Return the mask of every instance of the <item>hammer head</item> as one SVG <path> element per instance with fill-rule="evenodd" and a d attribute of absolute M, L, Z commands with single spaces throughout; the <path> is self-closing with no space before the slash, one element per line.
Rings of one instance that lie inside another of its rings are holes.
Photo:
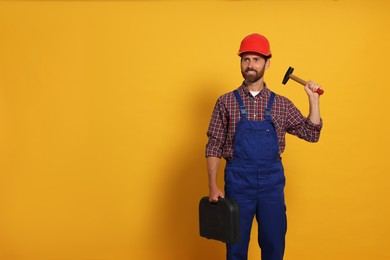
<path fill-rule="evenodd" d="M 289 79 L 291 74 L 293 73 L 294 69 L 295 68 L 289 67 L 283 79 L 282 84 L 283 84 L 285 85 Z"/>

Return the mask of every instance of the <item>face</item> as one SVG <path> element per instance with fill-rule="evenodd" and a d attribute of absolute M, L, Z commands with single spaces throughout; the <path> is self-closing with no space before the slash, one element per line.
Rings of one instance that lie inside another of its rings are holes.
<path fill-rule="evenodd" d="M 261 79 L 264 75 L 265 69 L 268 69 L 269 65 L 269 58 L 266 62 L 265 60 L 262 56 L 252 53 L 245 54 L 245 52 L 242 56 L 241 61 L 241 71 L 242 75 L 244 78 L 246 83 L 254 83 Z"/>

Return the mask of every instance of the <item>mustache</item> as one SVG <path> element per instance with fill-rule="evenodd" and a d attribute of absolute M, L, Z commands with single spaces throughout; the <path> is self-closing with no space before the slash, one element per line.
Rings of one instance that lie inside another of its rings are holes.
<path fill-rule="evenodd" d="M 247 72 L 253 71 L 257 73 L 258 71 L 254 69 L 248 68 L 244 71 Z"/>

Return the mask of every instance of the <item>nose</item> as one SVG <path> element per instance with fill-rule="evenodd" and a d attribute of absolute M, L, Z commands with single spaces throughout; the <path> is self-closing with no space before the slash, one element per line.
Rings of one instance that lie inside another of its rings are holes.
<path fill-rule="evenodd" d="M 256 61 L 252 59 L 248 59 L 247 64 L 247 68 L 251 69 L 255 69 L 256 65 L 255 66 L 256 62 Z"/>
<path fill-rule="evenodd" d="M 251 71 L 255 70 L 254 64 L 253 61 L 248 61 L 247 65 L 246 70 L 253 70 Z"/>

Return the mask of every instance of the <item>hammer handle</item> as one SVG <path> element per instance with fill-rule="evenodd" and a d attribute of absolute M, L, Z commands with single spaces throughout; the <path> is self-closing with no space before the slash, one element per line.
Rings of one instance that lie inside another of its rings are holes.
<path fill-rule="evenodd" d="M 295 81 L 303 85 L 304 86 L 308 83 L 304 80 L 292 74 L 289 76 L 289 77 Z"/>
<path fill-rule="evenodd" d="M 292 74 L 289 77 L 295 81 L 303 85 L 304 86 L 308 83 L 304 80 Z M 317 92 L 320 96 L 321 95 L 324 93 L 324 90 L 319 88 L 319 89 L 316 90 L 316 94 Z"/>

